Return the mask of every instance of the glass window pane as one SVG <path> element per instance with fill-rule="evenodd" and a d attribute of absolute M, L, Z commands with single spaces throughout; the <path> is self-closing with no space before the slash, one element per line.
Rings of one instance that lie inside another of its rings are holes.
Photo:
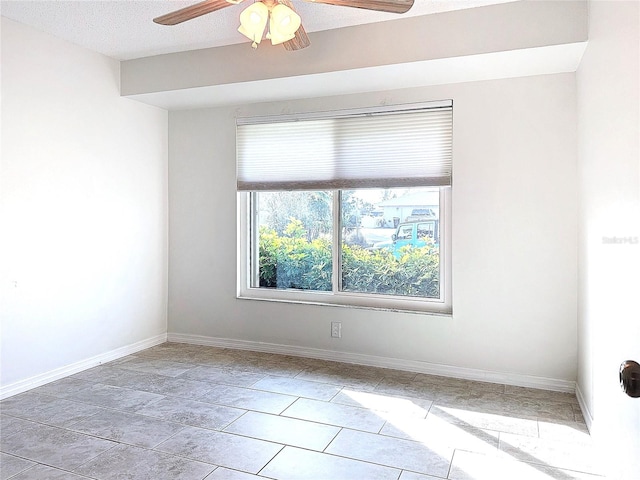
<path fill-rule="evenodd" d="M 253 215 L 254 240 L 257 247 L 252 250 L 257 253 L 252 256 L 252 287 L 307 290 L 314 291 L 332 291 L 332 219 L 333 193 L 326 191 L 293 191 L 289 192 L 254 192 Z"/>
<path fill-rule="evenodd" d="M 439 235 L 440 193 L 438 188 L 403 188 L 399 189 L 371 189 L 345 190 L 341 192 L 341 236 L 342 240 L 341 291 L 367 293 L 430 298 L 440 298 L 440 239 Z"/>

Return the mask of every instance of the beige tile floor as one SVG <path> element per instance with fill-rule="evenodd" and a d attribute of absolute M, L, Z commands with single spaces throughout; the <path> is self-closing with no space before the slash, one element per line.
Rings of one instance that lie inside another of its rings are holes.
<path fill-rule="evenodd" d="M 426 480 L 443 479 L 474 480 L 603 479 L 603 470 L 574 395 L 302 358 L 173 343 L 167 343 L 0 401 L 0 480 L 77 480 L 81 479 L 218 480 L 283 479 Z"/>

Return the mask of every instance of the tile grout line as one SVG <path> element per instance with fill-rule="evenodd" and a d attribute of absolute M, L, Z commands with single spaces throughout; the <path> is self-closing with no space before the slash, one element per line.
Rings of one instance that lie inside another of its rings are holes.
<path fill-rule="evenodd" d="M 267 461 L 263 467 L 258 470 L 259 471 L 254 474 L 258 477 L 262 471 L 280 454 L 287 446 L 288 445 L 282 445 L 282 446 L 275 455 L 274 455 Z"/>

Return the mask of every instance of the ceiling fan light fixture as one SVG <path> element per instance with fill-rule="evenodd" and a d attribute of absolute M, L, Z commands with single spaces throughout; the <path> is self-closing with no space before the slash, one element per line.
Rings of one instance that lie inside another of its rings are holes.
<path fill-rule="evenodd" d="M 301 27 L 301 17 L 290 8 L 282 4 L 277 4 L 272 8 L 270 16 L 270 39 L 273 45 L 275 45 L 283 43 L 294 38 L 296 31 Z"/>
<path fill-rule="evenodd" d="M 261 2 L 256 2 L 251 5 L 242 11 L 240 15 L 240 21 L 241 25 L 238 29 L 239 32 L 248 38 L 253 41 L 252 47 L 257 49 L 257 46 L 261 41 L 265 31 L 269 15 L 269 10 L 265 4 Z"/>
<path fill-rule="evenodd" d="M 252 5 L 241 12 L 239 32 L 253 42 L 251 46 L 255 49 L 261 41 L 269 24 L 269 31 L 266 36 L 274 45 L 283 44 L 287 51 L 299 50 L 309 46 L 310 42 L 306 32 L 302 26 L 300 16 L 294 11 L 292 0 L 253 0 Z M 243 2 L 245 0 L 200 0 L 199 3 L 184 7 L 152 19 L 156 24 L 165 25 L 175 25 Z M 414 5 L 414 0 L 305 0 L 309 2 L 358 8 L 368 10 L 400 14 L 408 11 Z"/>

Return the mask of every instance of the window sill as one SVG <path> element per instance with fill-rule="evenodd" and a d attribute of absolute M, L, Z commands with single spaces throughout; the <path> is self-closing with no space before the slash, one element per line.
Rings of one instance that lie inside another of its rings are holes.
<path fill-rule="evenodd" d="M 452 317 L 452 307 L 441 302 L 432 302 L 420 300 L 398 299 L 394 298 L 372 299 L 368 296 L 353 294 L 335 295 L 330 293 L 278 291 L 270 291 L 265 292 L 259 289 L 250 289 L 249 291 L 238 294 L 236 298 L 240 300 L 252 300 L 281 303 L 320 306 L 351 308 L 369 310 L 448 317 Z M 361 299 L 354 303 L 353 299 Z M 292 292 L 297 298 L 291 297 Z"/>

